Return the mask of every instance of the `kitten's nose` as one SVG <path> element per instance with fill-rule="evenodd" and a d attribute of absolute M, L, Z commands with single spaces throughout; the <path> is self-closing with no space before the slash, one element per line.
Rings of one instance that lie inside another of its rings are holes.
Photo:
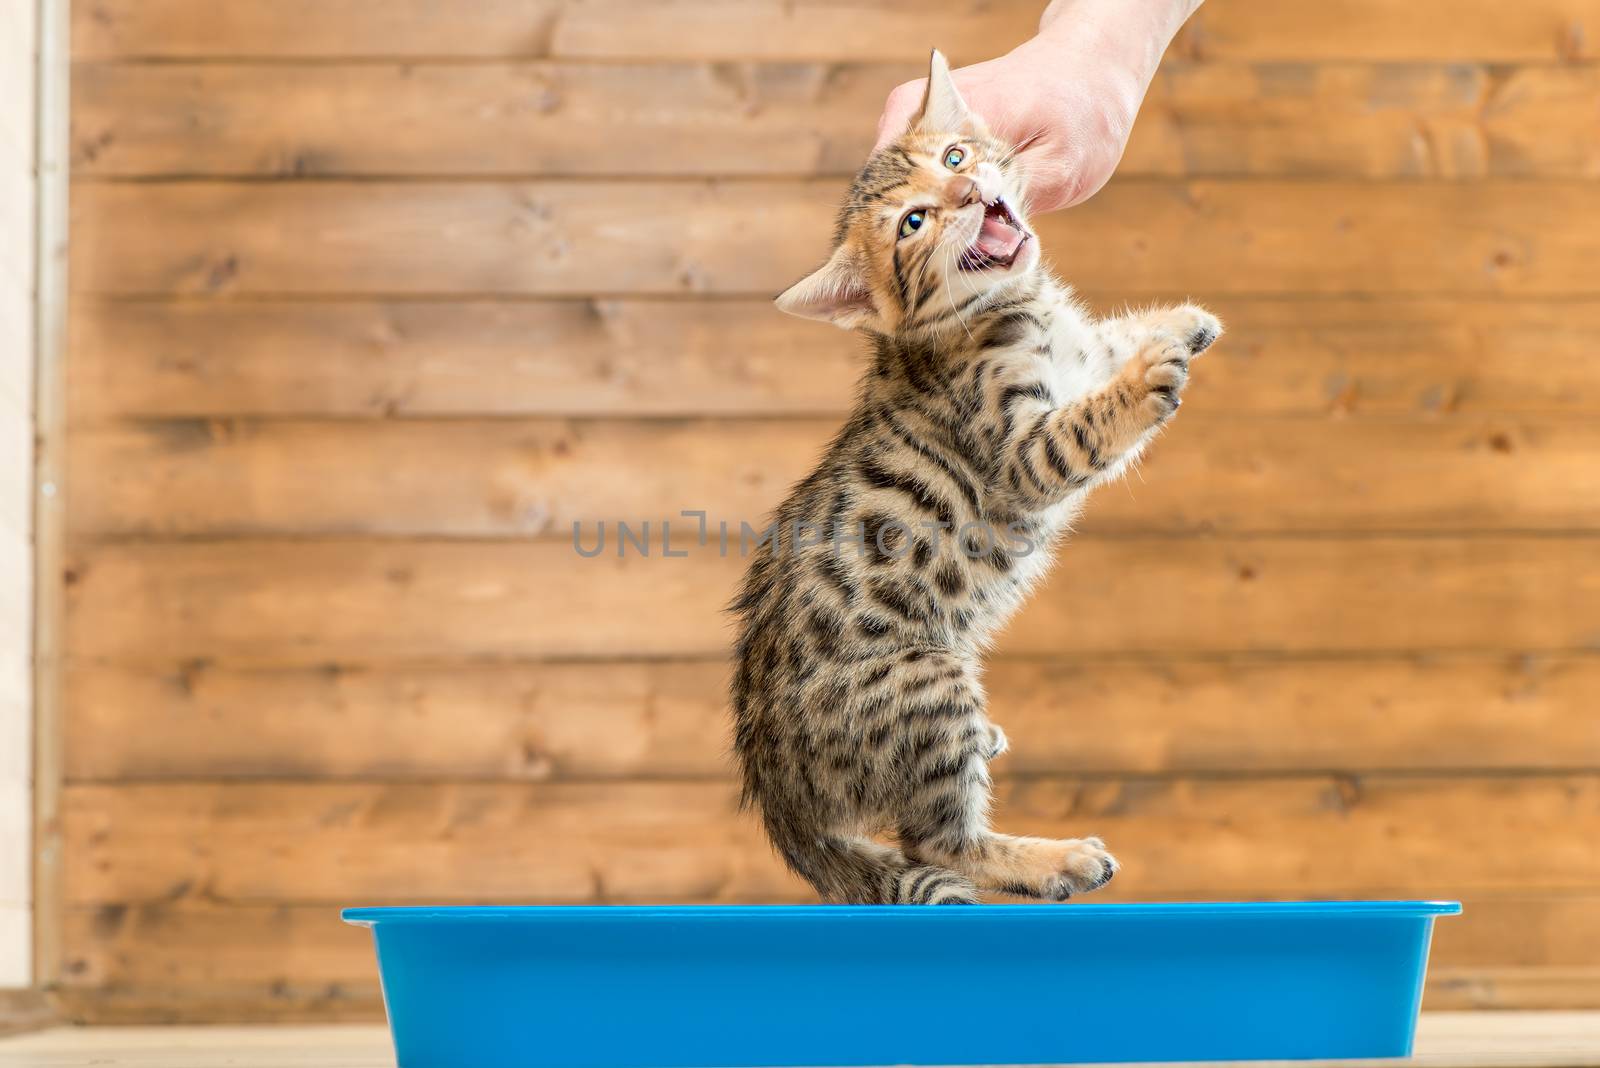
<path fill-rule="evenodd" d="M 1002 181 L 999 169 L 992 164 L 986 162 L 980 164 L 968 173 L 952 176 L 945 184 L 945 200 L 950 206 L 960 207 L 979 202 L 991 203 L 998 199 L 1002 192 Z"/>
<path fill-rule="evenodd" d="M 975 180 L 968 175 L 954 175 L 945 182 L 944 201 L 952 207 L 962 207 L 973 203 L 980 199 L 981 193 Z"/>

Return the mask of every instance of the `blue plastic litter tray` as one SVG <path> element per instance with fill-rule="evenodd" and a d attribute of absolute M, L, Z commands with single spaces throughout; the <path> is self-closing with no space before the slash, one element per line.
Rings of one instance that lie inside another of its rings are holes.
<path fill-rule="evenodd" d="M 388 1015 L 401 1068 L 653 1068 L 659 1066 L 933 1065 L 1384 1057 L 1410 1054 L 1434 917 L 1459 913 L 1458 902 L 1373 902 L 927 906 L 813 906 L 361 908 L 344 911 L 346 921 L 373 928 Z"/>

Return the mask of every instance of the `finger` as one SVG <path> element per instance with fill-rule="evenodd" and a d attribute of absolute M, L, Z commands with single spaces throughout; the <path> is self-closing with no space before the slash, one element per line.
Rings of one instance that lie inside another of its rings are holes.
<path fill-rule="evenodd" d="M 901 84 L 890 92 L 878 124 L 878 133 L 874 151 L 881 148 L 901 135 L 906 129 L 920 104 L 925 91 L 926 78 Z"/>

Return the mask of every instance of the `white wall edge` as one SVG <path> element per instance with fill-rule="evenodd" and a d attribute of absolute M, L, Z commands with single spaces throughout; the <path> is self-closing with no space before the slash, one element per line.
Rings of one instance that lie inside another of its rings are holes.
<path fill-rule="evenodd" d="M 62 496 L 62 439 L 68 280 L 67 244 L 69 192 L 70 0 L 38 0 L 38 25 L 36 281 L 34 377 L 35 424 L 33 685 L 34 737 L 32 777 L 34 802 L 31 979 L 34 985 L 51 985 L 59 978 L 61 905 L 59 811 L 61 772 L 59 711 L 60 618 L 63 533 Z"/>

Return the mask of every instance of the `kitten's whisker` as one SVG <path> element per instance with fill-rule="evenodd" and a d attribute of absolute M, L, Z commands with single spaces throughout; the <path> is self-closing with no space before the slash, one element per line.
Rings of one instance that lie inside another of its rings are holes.
<path fill-rule="evenodd" d="M 923 281 L 941 245 L 945 242 L 946 238 L 943 235 L 923 260 L 916 273 L 916 277 L 912 281 L 910 291 L 914 294 L 920 294 Z M 909 309 L 907 309 L 908 320 L 915 317 L 911 315 Z"/>
<path fill-rule="evenodd" d="M 1023 214 L 1027 214 L 1032 206 L 1033 187 L 1032 181 L 1034 170 L 1032 165 L 1026 161 L 1020 161 L 1015 165 L 1020 172 L 1020 183 L 1021 190 L 1019 198 L 1021 202 L 1020 206 Z"/>
<path fill-rule="evenodd" d="M 969 280 L 964 274 L 960 272 L 958 267 L 957 273 L 961 280 L 962 284 L 973 297 L 981 297 L 981 292 L 978 287 Z"/>
<path fill-rule="evenodd" d="M 976 340 L 970 329 L 961 315 L 961 311 L 956 302 L 950 283 L 951 274 L 959 269 L 956 265 L 952 242 L 945 242 L 946 245 L 951 245 L 951 263 L 944 271 L 943 279 L 947 296 L 952 313 L 967 335 L 969 340 L 975 342 Z"/>
<path fill-rule="evenodd" d="M 1045 131 L 1045 126 L 1041 125 L 1031 134 L 1009 145 L 1007 149 L 1000 158 L 997 165 L 1002 166 L 1014 159 L 1027 149 L 1031 147 Z"/>

